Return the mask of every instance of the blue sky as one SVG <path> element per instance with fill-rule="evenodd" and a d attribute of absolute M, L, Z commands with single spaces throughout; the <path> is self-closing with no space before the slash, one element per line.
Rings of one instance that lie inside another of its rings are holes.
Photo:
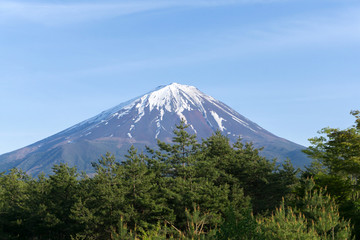
<path fill-rule="evenodd" d="M 195 86 L 204 92 L 222 101 L 261 126 L 277 135 L 303 145 L 308 145 L 307 139 L 317 135 L 317 131 L 326 126 L 345 128 L 352 125 L 354 119 L 349 114 L 350 110 L 360 109 L 360 4 L 358 0 L 178 0 L 84 1 L 0 1 L 0 154 L 14 150 L 56 133 L 113 106 L 154 89 L 158 86 L 176 82 Z"/>

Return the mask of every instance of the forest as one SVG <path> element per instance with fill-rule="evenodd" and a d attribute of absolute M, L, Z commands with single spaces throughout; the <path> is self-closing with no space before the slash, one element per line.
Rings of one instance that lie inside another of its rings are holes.
<path fill-rule="evenodd" d="M 18 169 L 12 169 L 0 174 L 0 239 L 27 239 L 31 240 L 54 239 L 78 240 L 83 239 L 120 239 L 124 240 L 137 239 L 246 239 L 250 240 L 271 239 L 360 239 L 360 188 L 358 180 L 360 173 L 360 111 L 351 111 L 356 123 L 347 129 L 325 128 L 319 131 L 319 136 L 310 139 L 311 146 L 304 151 L 314 161 L 304 169 L 297 169 L 292 166 L 291 159 L 281 164 L 277 164 L 275 159 L 267 159 L 259 155 L 261 149 L 257 149 L 250 143 L 245 143 L 239 139 L 235 144 L 231 144 L 228 138 L 218 131 L 200 143 L 186 131 L 188 126 L 183 122 L 176 126 L 172 145 L 159 141 L 156 149 L 149 148 L 141 152 L 132 146 L 121 161 L 108 152 L 92 164 L 95 171 L 93 176 L 62 163 L 53 166 L 53 173 L 48 176 L 43 174 L 33 177 Z"/>

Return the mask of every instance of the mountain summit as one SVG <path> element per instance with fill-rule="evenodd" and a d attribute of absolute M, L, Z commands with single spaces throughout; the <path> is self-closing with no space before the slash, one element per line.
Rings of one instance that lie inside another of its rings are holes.
<path fill-rule="evenodd" d="M 0 156 L 0 171 L 15 167 L 21 168 L 31 174 L 37 174 L 42 171 L 48 173 L 53 165 L 62 162 L 67 162 L 71 166 L 76 165 L 80 170 L 92 171 L 91 163 L 107 152 L 111 152 L 121 159 L 131 145 L 143 149 L 145 145 L 155 147 L 158 139 L 167 142 L 171 142 L 175 125 L 183 120 L 190 126 L 188 129 L 189 133 L 197 135 L 199 140 L 209 137 L 218 129 L 234 143 L 240 136 L 245 141 L 252 141 L 256 147 L 265 147 L 261 154 L 269 158 L 277 158 L 281 161 L 287 158 L 291 159 L 295 165 L 302 166 L 309 161 L 301 151 L 304 147 L 274 135 L 238 113 L 223 103 L 203 93 L 193 86 L 174 83 L 159 87 L 149 93 L 116 106 L 74 126 L 45 139 L 20 149 Z"/>

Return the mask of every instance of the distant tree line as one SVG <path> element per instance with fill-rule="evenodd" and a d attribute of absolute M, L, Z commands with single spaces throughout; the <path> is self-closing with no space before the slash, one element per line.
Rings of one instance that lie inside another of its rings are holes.
<path fill-rule="evenodd" d="M 108 153 L 93 164 L 96 174 L 92 177 L 65 164 L 54 165 L 52 175 L 32 177 L 16 168 L 0 174 L 0 239 L 70 239 L 74 240 L 87 239 L 234 239 L 354 239 L 360 235 L 360 192 L 358 179 L 360 172 L 360 125 L 359 112 L 354 110 L 355 126 L 345 130 L 326 128 L 320 132 L 327 135 L 311 139 L 312 145 L 305 152 L 314 159 L 313 164 L 304 170 L 295 169 L 289 160 L 280 165 L 259 156 L 260 149 L 255 149 L 251 143 L 243 143 L 240 138 L 233 146 L 227 137 L 218 132 L 198 144 L 195 136 L 186 132 L 187 125 L 182 121 L 174 130 L 173 145 L 159 141 L 157 150 L 148 148 L 145 152 L 139 152 L 132 146 L 121 162 Z"/>

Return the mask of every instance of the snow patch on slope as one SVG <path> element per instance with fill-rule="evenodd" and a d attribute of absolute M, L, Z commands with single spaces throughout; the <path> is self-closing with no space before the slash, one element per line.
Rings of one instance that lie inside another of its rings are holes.
<path fill-rule="evenodd" d="M 222 105 L 224 104 L 217 102 L 213 102 L 213 104 L 217 106 L 220 109 L 232 117 L 232 119 L 239 123 L 250 130 L 256 133 L 257 131 L 250 127 L 248 123 L 242 120 L 236 116 L 235 117 L 236 112 L 230 108 L 226 106 L 223 107 L 219 105 L 221 104 Z M 262 128 L 258 126 L 258 127 L 261 131 Z M 246 118 L 244 119 L 248 120 L 249 122 L 251 121 Z"/>
<path fill-rule="evenodd" d="M 101 120 L 108 120 L 116 116 L 119 118 L 123 115 L 129 113 L 125 111 L 124 113 L 117 115 L 115 114 L 118 112 L 122 110 L 128 110 L 132 108 L 134 104 L 138 99 L 139 98 L 135 98 L 120 104 L 114 107 L 102 112 L 99 114 L 93 117 L 79 123 L 59 133 L 64 133 L 69 132 L 74 129 L 87 125 L 91 125 L 95 124 L 95 125 L 86 130 L 88 130 L 94 127 L 98 124 L 101 123 Z"/>
<path fill-rule="evenodd" d="M 147 98 L 147 102 L 142 102 L 141 105 L 142 108 L 148 107 L 150 112 L 156 109 L 160 111 L 161 119 L 162 121 L 165 111 L 170 112 L 174 112 L 183 120 L 187 121 L 183 113 L 185 110 L 190 111 L 195 107 L 200 109 L 203 114 L 206 115 L 206 111 L 203 105 L 204 100 L 207 96 L 194 87 L 190 86 L 174 83 L 169 85 L 152 92 L 144 96 Z"/>
<path fill-rule="evenodd" d="M 214 119 L 217 123 L 219 127 L 220 131 L 224 131 L 226 128 L 222 125 L 222 121 L 226 121 L 226 120 L 220 117 L 219 116 L 216 112 L 212 111 L 210 111 L 210 112 Z"/>
<path fill-rule="evenodd" d="M 190 126 L 194 132 L 196 135 L 197 133 L 197 132 L 193 125 L 190 125 Z"/>
<path fill-rule="evenodd" d="M 208 125 L 212 128 L 217 127 L 222 131 L 226 130 L 224 123 L 225 119 L 235 121 L 254 132 L 259 129 L 259 131 L 263 129 L 255 124 L 254 126 L 248 123 L 246 118 L 244 118 L 235 111 L 229 107 L 210 96 L 203 93 L 196 88 L 192 86 L 183 85 L 175 83 L 170 84 L 170 85 L 158 87 L 157 89 L 142 96 L 116 106 L 74 126 L 62 132 L 68 132 L 77 127 L 82 127 L 82 134 L 86 136 L 95 128 L 97 128 L 101 125 L 110 125 L 110 121 L 124 119 L 122 118 L 126 115 L 132 114 L 132 122 L 129 131 L 133 133 L 135 125 L 154 110 L 158 110 L 156 121 L 156 132 L 155 139 L 159 136 L 161 129 L 167 130 L 163 127 L 161 123 L 167 115 L 167 113 L 172 113 L 176 115 L 187 123 L 191 120 L 186 118 L 185 116 L 188 111 L 197 110 L 203 115 Z M 218 109 L 211 111 L 208 108 L 209 104 L 214 106 Z M 125 123 L 121 122 L 115 124 L 119 127 Z M 214 126 L 214 119 L 218 126 Z M 208 111 L 212 117 L 208 116 Z M 196 130 L 192 127 L 192 128 L 196 134 Z M 219 116 L 220 113 L 222 117 Z"/>
<path fill-rule="evenodd" d="M 136 106 L 136 107 L 138 110 L 138 116 L 134 122 L 135 123 L 139 122 L 141 119 L 145 114 L 145 106 L 144 102 L 145 104 L 147 97 L 147 95 L 143 96 L 140 100 L 140 101 Z"/>

